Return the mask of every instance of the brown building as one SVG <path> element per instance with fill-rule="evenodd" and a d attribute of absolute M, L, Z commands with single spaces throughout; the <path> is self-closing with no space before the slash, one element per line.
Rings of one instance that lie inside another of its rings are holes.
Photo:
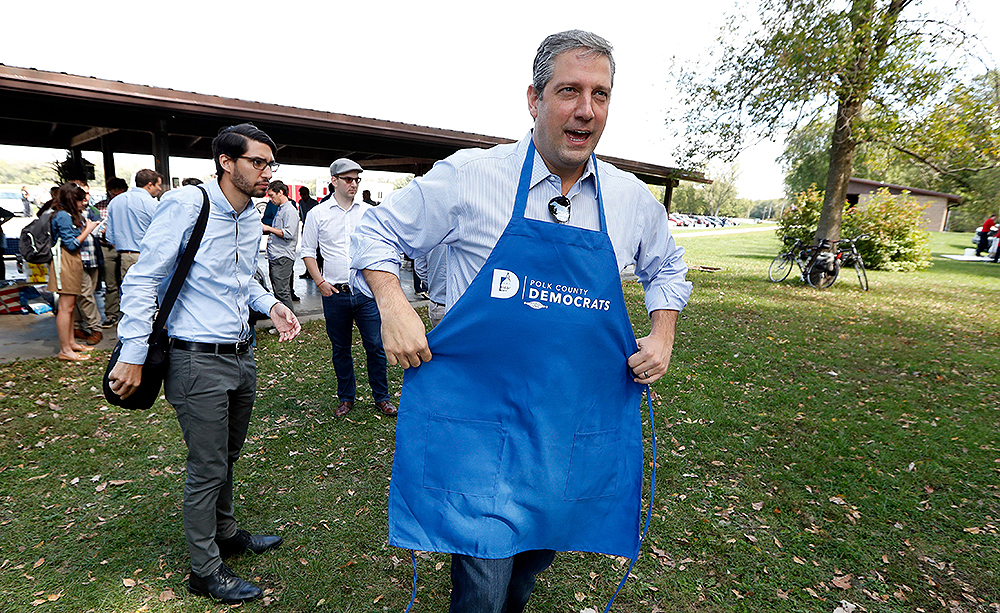
<path fill-rule="evenodd" d="M 847 198 L 848 204 L 863 207 L 872 194 L 880 189 L 887 189 L 894 195 L 901 195 L 904 191 L 909 193 L 919 204 L 927 207 L 922 213 L 921 224 L 924 229 L 937 232 L 944 231 L 947 227 L 948 217 L 950 209 L 961 204 L 963 200 L 958 195 L 943 193 L 868 180 L 852 177 L 848 185 Z"/>

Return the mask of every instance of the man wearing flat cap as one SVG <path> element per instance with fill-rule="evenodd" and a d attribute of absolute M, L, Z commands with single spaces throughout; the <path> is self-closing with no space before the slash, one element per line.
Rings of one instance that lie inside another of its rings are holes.
<path fill-rule="evenodd" d="M 382 345 L 380 316 L 375 299 L 352 291 L 349 284 L 350 270 L 349 248 L 351 235 L 370 205 L 354 201 L 360 181 L 361 165 L 343 157 L 330 165 L 333 196 L 316 206 L 307 217 L 302 233 L 301 254 L 307 270 L 322 295 L 327 332 L 332 346 L 332 359 L 338 380 L 336 417 L 343 417 L 355 406 L 357 387 L 351 350 L 354 323 L 359 328 L 366 354 L 368 377 L 376 410 L 393 417 L 398 411 L 390 400 L 387 378 L 387 359 Z M 318 247 L 323 262 L 321 270 L 316 257 Z"/>

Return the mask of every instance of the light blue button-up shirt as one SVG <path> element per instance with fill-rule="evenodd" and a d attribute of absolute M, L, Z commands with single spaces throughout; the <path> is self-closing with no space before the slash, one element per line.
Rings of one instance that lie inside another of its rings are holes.
<path fill-rule="evenodd" d="M 367 295 L 371 293 L 359 271 L 369 269 L 389 272 L 399 277 L 400 253 L 416 259 L 440 244 L 448 245 L 445 256 L 447 308 L 453 306 L 473 281 L 511 218 L 520 171 L 528 146 L 529 136 L 514 144 L 460 151 L 434 165 L 430 172 L 389 195 L 381 205 L 368 211 L 352 236 L 352 284 Z M 620 270 L 635 263 L 635 272 L 644 288 L 647 311 L 667 309 L 680 311 L 687 303 L 693 285 L 685 279 L 687 267 L 682 258 L 684 250 L 673 241 L 663 205 L 654 198 L 646 185 L 631 174 L 599 160 L 598 165 L 609 234 Z M 600 225 L 593 165 L 589 160 L 583 175 L 567 192 L 572 204 L 570 225 L 599 231 Z M 561 179 L 550 172 L 536 151 L 525 216 L 531 219 L 552 221 L 547 202 L 561 194 Z"/>
<path fill-rule="evenodd" d="M 105 238 L 114 245 L 117 251 L 139 251 L 141 241 L 159 205 L 158 201 L 152 197 L 146 189 L 138 187 L 133 188 L 113 198 L 108 205 L 108 218 L 106 229 Z"/>
<path fill-rule="evenodd" d="M 209 193 L 210 211 L 206 231 L 185 283 L 167 320 L 169 336 L 188 341 L 214 343 L 235 343 L 250 337 L 249 307 L 267 316 L 277 300 L 252 277 L 257 268 L 261 227 L 260 213 L 250 204 L 238 215 L 221 190 L 216 179 L 203 185 Z M 121 320 L 117 332 L 123 343 L 119 361 L 132 364 L 144 363 L 158 297 L 162 299 L 177 266 L 181 251 L 189 239 L 203 203 L 202 191 L 194 185 L 169 191 L 163 198 L 141 243 L 139 259 L 129 270 L 122 283 Z"/>

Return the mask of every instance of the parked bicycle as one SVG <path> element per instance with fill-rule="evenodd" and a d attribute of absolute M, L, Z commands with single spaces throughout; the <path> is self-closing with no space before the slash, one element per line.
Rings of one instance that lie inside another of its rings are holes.
<path fill-rule="evenodd" d="M 779 282 L 787 278 L 792 268 L 793 263 L 797 265 L 800 271 L 800 279 L 818 289 L 825 289 L 834 283 L 839 273 L 836 255 L 830 252 L 831 241 L 822 239 L 819 245 L 813 246 L 793 237 L 784 237 L 785 250 L 777 255 L 769 266 L 768 275 L 771 282 Z"/>
<path fill-rule="evenodd" d="M 856 243 L 861 240 L 867 239 L 869 235 L 861 235 L 851 239 L 842 239 L 838 244 L 837 258 L 841 267 L 853 266 L 856 272 L 861 288 L 865 291 L 869 291 L 869 285 L 863 260 L 861 255 L 857 248 Z"/>
<path fill-rule="evenodd" d="M 853 266 L 856 272 L 863 290 L 867 291 L 869 287 L 862 257 L 855 246 L 858 241 L 867 238 L 866 234 L 850 239 L 843 239 L 837 242 L 837 248 L 835 252 L 831 249 L 833 242 L 823 238 L 816 246 L 808 245 L 799 239 L 784 237 L 786 249 L 775 257 L 769 267 L 768 275 L 771 282 L 779 282 L 787 278 L 792 268 L 792 263 L 797 264 L 800 270 L 800 278 L 814 288 L 823 289 L 830 287 L 835 283 L 843 266 Z"/>

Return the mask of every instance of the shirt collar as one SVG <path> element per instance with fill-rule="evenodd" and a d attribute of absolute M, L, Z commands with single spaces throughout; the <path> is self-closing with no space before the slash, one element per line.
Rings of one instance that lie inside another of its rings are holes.
<path fill-rule="evenodd" d="M 532 173 L 531 182 L 529 188 L 533 188 L 541 182 L 546 180 L 551 176 L 555 176 L 548 168 L 536 147 Z M 575 185 L 579 184 L 588 179 L 593 182 L 594 172 L 593 157 L 589 157 L 586 163 L 584 171 L 580 178 Z M 518 160 L 522 163 L 527 152 L 529 142 L 532 137 L 533 132 L 529 131 L 526 137 L 519 143 L 517 148 L 518 154 Z"/>

